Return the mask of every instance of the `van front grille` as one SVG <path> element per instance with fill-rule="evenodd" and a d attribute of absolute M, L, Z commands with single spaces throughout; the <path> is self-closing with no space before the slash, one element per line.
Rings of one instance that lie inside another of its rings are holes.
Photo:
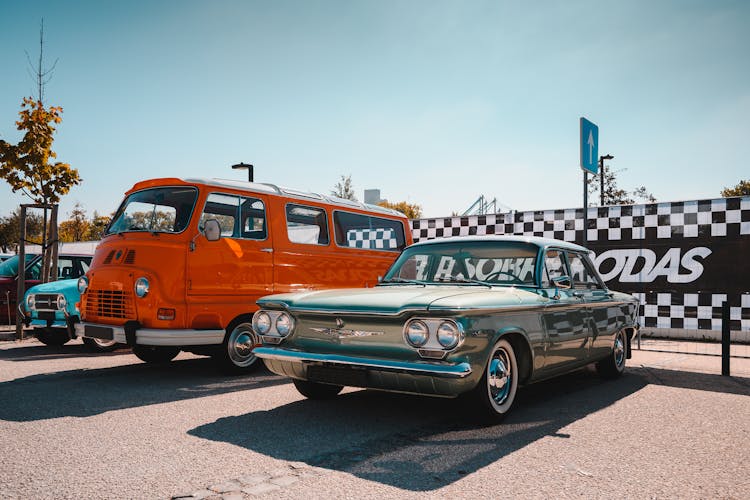
<path fill-rule="evenodd" d="M 126 319 L 135 319 L 135 313 L 132 294 L 119 290 L 90 290 L 87 292 L 86 309 L 86 319 L 101 318 Z"/>

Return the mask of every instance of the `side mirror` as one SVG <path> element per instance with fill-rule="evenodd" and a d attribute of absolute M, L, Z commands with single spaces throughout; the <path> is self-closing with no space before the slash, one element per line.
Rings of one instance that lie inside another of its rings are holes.
<path fill-rule="evenodd" d="M 572 288 L 572 284 L 570 276 L 560 276 L 551 279 L 552 283 L 556 288 L 564 289 L 568 289 Z"/>
<path fill-rule="evenodd" d="M 205 221 L 204 230 L 204 235 L 208 241 L 218 241 L 221 237 L 221 228 L 218 220 L 214 219 L 209 219 Z"/>

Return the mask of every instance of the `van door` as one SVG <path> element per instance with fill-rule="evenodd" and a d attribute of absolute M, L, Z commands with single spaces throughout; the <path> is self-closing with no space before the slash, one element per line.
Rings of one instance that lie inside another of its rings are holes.
<path fill-rule="evenodd" d="M 217 241 L 208 241 L 201 233 L 195 237 L 188 253 L 187 266 L 187 292 L 189 296 L 205 296 L 200 302 L 229 304 L 245 303 L 248 311 L 252 311 L 258 298 L 273 292 L 273 244 L 267 220 L 267 198 L 262 195 L 245 196 L 223 193 L 210 193 L 207 198 L 198 226 L 202 232 L 206 220 L 215 219 L 220 223 L 222 237 Z"/>

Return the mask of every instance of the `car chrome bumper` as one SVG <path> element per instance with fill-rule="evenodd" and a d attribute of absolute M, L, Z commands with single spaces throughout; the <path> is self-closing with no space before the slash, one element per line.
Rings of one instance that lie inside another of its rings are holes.
<path fill-rule="evenodd" d="M 384 360 L 329 354 L 323 354 L 303 352 L 276 347 L 269 347 L 265 346 L 254 349 L 255 355 L 263 359 L 302 363 L 302 364 L 321 363 L 332 365 L 341 365 L 349 367 L 357 367 L 379 371 L 401 373 L 442 378 L 459 379 L 467 377 L 473 373 L 469 363 L 423 362 L 411 362 Z"/>
<path fill-rule="evenodd" d="M 222 344 L 225 334 L 224 330 L 165 329 L 154 329 L 135 327 L 134 332 L 135 344 L 157 346 L 189 346 Z M 129 344 L 125 326 L 118 326 L 88 323 L 75 323 L 75 333 L 77 337 L 94 338 L 108 340 L 114 340 L 119 343 Z"/>

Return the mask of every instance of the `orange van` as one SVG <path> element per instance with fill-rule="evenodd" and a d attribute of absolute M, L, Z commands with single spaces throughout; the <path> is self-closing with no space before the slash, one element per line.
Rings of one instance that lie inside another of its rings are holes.
<path fill-rule="evenodd" d="M 395 259 L 401 249 L 412 242 L 408 221 L 401 212 L 348 200 L 282 188 L 270 184 L 225 180 L 161 178 L 136 183 L 127 193 L 97 248 L 90 269 L 79 281 L 81 322 L 74 326 L 77 337 L 116 341 L 130 346 L 141 360 L 152 363 L 170 361 L 182 350 L 211 356 L 228 371 L 241 372 L 252 368 L 258 362 L 252 351 L 257 343 L 250 324 L 256 300 L 264 295 L 289 291 L 374 285 Z"/>

